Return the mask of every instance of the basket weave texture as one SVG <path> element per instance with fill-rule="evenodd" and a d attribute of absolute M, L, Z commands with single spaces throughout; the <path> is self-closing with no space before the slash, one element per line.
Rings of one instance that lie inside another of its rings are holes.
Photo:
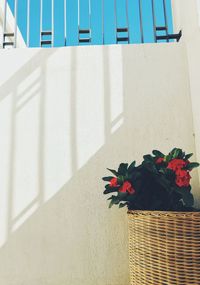
<path fill-rule="evenodd" d="M 144 211 L 128 211 L 129 233 L 129 250 L 130 272 L 131 285 L 200 285 L 200 212 L 174 212 Z"/>

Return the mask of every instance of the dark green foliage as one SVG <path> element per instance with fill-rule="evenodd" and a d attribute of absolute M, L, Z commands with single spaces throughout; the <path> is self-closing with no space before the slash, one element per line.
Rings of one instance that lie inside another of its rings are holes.
<path fill-rule="evenodd" d="M 121 163 L 119 166 L 118 171 L 118 175 L 125 175 L 127 172 L 128 167 L 128 163 Z"/>
<path fill-rule="evenodd" d="M 118 175 L 117 171 L 107 168 L 110 172 L 116 176 L 118 176 Z"/>
<path fill-rule="evenodd" d="M 192 154 L 194 153 L 190 153 L 189 155 L 188 153 L 185 157 L 186 161 L 187 160 L 194 155 Z"/>
<path fill-rule="evenodd" d="M 199 167 L 199 163 L 190 163 L 184 168 L 191 171 L 193 168 Z"/>
<path fill-rule="evenodd" d="M 108 177 L 103 177 L 102 180 L 105 181 L 109 181 L 114 177 L 110 176 L 106 176 Z"/>
<path fill-rule="evenodd" d="M 135 168 L 136 162 L 137 161 L 134 161 L 129 165 L 128 170 L 128 174 L 132 173 L 133 169 Z"/>
<path fill-rule="evenodd" d="M 199 163 L 188 161 L 192 154 L 187 154 L 178 148 L 174 148 L 167 156 L 158 150 L 153 150 L 151 154 L 144 155 L 142 163 L 137 166 L 134 160 L 129 166 L 128 163 L 121 163 L 117 171 L 110 169 L 108 169 L 114 176 L 103 177 L 103 180 L 109 182 L 105 187 L 104 194 L 111 194 L 115 191 L 115 195 L 111 195 L 109 207 L 115 205 L 119 205 L 119 209 L 127 206 L 129 210 L 152 210 L 175 211 L 187 211 L 196 210 L 193 208 L 194 200 L 189 182 L 190 177 L 189 172 L 194 168 L 199 166 Z M 116 184 L 111 184 L 111 179 L 115 179 Z M 183 168 L 178 164 L 183 163 Z M 175 164 L 175 168 L 169 166 Z"/>
<path fill-rule="evenodd" d="M 160 157 L 164 158 L 164 154 L 157 150 L 153 150 L 152 152 L 154 156 L 155 154 L 155 157 Z"/>

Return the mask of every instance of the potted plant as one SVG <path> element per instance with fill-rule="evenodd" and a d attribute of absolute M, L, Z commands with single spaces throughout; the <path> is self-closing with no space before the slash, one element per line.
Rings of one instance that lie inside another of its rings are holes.
<path fill-rule="evenodd" d="M 194 200 L 191 190 L 190 182 L 191 178 L 190 174 L 193 168 L 200 166 L 195 162 L 190 162 L 190 159 L 193 154 L 187 154 L 178 148 L 175 148 L 166 155 L 155 149 L 152 154 L 144 155 L 142 163 L 137 166 L 135 161 L 130 164 L 124 163 L 120 164 L 118 170 L 107 169 L 113 174 L 102 179 L 108 183 L 105 186 L 104 194 L 112 194 L 109 198 L 109 208 L 116 204 L 120 207 L 128 207 L 129 235 L 129 242 L 130 270 L 131 284 L 154 285 L 165 284 L 169 285 L 178 284 L 183 285 L 196 284 L 200 284 L 200 211 L 194 208 Z"/>

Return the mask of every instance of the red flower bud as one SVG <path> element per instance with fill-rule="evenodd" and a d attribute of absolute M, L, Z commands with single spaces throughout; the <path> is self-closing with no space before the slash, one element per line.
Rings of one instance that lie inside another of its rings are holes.
<path fill-rule="evenodd" d="M 135 190 L 132 186 L 130 182 L 126 181 L 125 181 L 122 186 L 119 190 L 119 192 L 124 193 L 128 192 L 130 194 L 134 194 L 135 192 Z"/>
<path fill-rule="evenodd" d="M 163 162 L 164 160 L 164 158 L 163 157 L 159 157 L 156 161 L 156 164 L 159 164 Z"/>
<path fill-rule="evenodd" d="M 172 159 L 168 164 L 167 168 L 173 170 L 175 173 L 176 171 L 181 169 L 187 165 L 187 162 L 182 159 Z"/>
<path fill-rule="evenodd" d="M 118 182 L 116 177 L 115 177 L 111 179 L 110 182 L 110 187 L 117 187 L 118 186 Z"/>
<path fill-rule="evenodd" d="M 190 185 L 190 181 L 191 177 L 188 171 L 186 170 L 182 170 L 180 169 L 176 171 L 176 184 L 180 187 L 188 187 Z"/>

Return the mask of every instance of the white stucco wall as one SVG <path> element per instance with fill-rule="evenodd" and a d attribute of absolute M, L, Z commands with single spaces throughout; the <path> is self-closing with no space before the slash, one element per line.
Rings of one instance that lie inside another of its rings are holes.
<path fill-rule="evenodd" d="M 185 45 L 186 49 L 185 48 L 188 64 L 188 69 L 189 75 L 192 105 L 194 126 L 196 149 L 197 160 L 200 161 L 200 82 L 199 78 L 200 72 L 200 15 L 200 0 L 172 0 L 173 4 L 175 19 L 176 23 L 178 23 L 178 27 L 183 30 L 183 36 L 181 41 Z M 199 177 L 200 175 L 200 168 L 199 170 Z"/>
<path fill-rule="evenodd" d="M 0 243 L 0 285 L 129 285 L 126 210 L 107 209 L 108 203 L 102 194 L 103 188 L 101 177 L 106 174 L 106 167 L 116 168 L 121 161 L 130 162 L 134 159 L 140 160 L 143 154 L 157 148 L 167 152 L 174 146 L 182 147 L 188 152 L 195 152 L 190 95 L 190 88 L 184 44 L 168 44 L 150 45 L 76 47 L 53 49 L 32 49 L 0 51 L 0 63 L 5 67 L 0 69 Z M 198 180 L 194 173 L 193 185 L 196 198 L 199 194 Z"/>

